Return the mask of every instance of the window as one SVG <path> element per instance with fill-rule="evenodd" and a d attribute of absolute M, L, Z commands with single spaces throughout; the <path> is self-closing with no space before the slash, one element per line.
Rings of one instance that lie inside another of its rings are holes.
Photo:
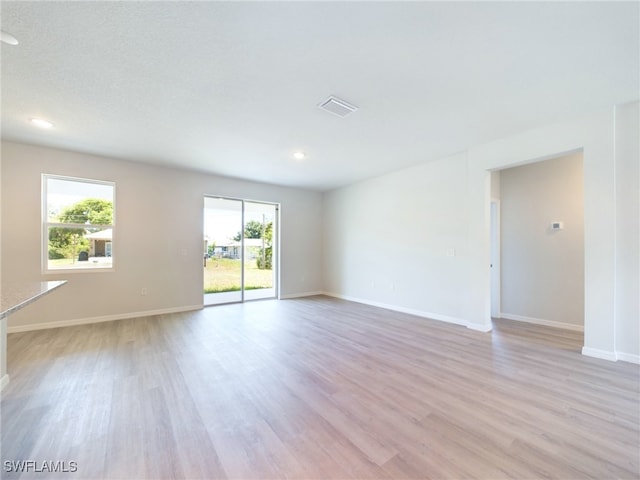
<path fill-rule="evenodd" d="M 114 210 L 115 183 L 50 175 L 44 174 L 43 180 L 43 270 L 47 272 L 66 270 L 107 269 L 113 268 L 114 248 L 113 243 L 115 229 Z"/>

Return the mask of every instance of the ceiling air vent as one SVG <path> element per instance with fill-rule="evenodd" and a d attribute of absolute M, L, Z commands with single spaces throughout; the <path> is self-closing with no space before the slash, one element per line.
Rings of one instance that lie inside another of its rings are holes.
<path fill-rule="evenodd" d="M 326 111 L 338 116 L 344 117 L 357 110 L 358 107 L 352 105 L 345 101 L 331 95 L 327 100 L 318 105 L 319 108 Z"/>

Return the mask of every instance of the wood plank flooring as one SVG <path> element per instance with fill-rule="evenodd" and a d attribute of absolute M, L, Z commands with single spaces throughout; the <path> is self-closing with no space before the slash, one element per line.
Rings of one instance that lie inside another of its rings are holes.
<path fill-rule="evenodd" d="M 462 327 L 320 296 L 293 300 L 269 301 L 214 307 L 201 311 L 13 334 L 8 337 L 8 367 L 11 381 L 2 394 L 1 478 L 207 478 L 394 479 L 398 478 L 487 479 L 516 478 L 640 478 L 639 365 L 616 363 L 581 356 L 581 333 L 499 320 L 492 333 L 480 333 Z M 41 472 L 45 461 L 62 468 L 76 465 L 76 473 Z M 14 472 L 17 461 L 35 461 L 30 471 Z"/>

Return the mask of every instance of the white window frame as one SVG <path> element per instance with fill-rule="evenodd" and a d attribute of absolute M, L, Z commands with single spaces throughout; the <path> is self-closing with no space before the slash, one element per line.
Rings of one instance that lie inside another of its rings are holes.
<path fill-rule="evenodd" d="M 113 245 L 116 241 L 116 186 L 115 182 L 51 174 L 42 174 L 42 229 L 41 244 L 42 274 L 77 273 L 100 272 L 112 272 L 115 268 L 115 261 Z M 50 222 L 48 216 L 49 197 L 48 184 L 49 179 L 59 180 L 96 185 L 102 185 L 112 187 L 113 191 L 112 203 L 113 207 L 112 223 L 108 225 L 91 225 L 91 228 L 112 229 L 111 252 L 111 260 L 109 264 L 103 265 L 88 262 L 85 264 L 75 264 L 74 267 L 49 268 L 49 228 L 54 227 L 84 229 L 88 226 L 85 224 Z"/>

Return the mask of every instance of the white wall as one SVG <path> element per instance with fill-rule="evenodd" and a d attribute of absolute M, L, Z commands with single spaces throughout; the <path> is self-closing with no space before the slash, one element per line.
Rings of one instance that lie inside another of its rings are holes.
<path fill-rule="evenodd" d="M 616 272 L 617 276 L 616 289 L 616 349 L 621 358 L 633 361 L 640 358 L 640 221 L 640 103 L 619 106 L 616 110 L 616 207 L 617 211 L 616 222 Z"/>
<path fill-rule="evenodd" d="M 632 252 L 638 243 L 632 238 L 639 221 L 637 202 L 628 210 L 616 210 L 616 198 L 635 186 L 627 186 L 624 191 L 615 191 L 621 174 L 616 174 L 616 165 L 624 164 L 631 171 L 638 168 L 633 148 L 637 135 L 637 103 L 620 110 L 616 121 L 613 107 L 574 120 L 551 125 L 469 149 L 465 153 L 326 193 L 324 199 L 325 289 L 331 294 L 465 324 L 477 330 L 490 330 L 490 229 L 491 171 L 516 166 L 581 150 L 583 154 L 584 182 L 584 321 L 585 335 L 584 354 L 614 360 L 640 361 L 637 339 L 637 301 L 628 300 L 629 295 L 616 295 L 616 285 L 626 282 L 632 286 L 638 279 L 637 267 L 616 274 L 616 264 L 637 262 Z M 617 342 L 616 331 L 635 335 L 629 343 Z M 616 136 L 625 133 L 628 147 L 616 149 Z M 628 226 L 616 230 L 616 216 L 621 214 Z M 456 248 L 456 257 L 445 256 L 447 248 Z"/>
<path fill-rule="evenodd" d="M 325 193 L 324 202 L 325 290 L 332 295 L 396 309 L 466 325 L 464 304 L 459 297 L 467 294 L 469 287 L 468 275 L 467 214 L 468 198 L 466 185 L 467 171 L 467 157 L 461 154 Z M 447 250 L 454 250 L 455 256 L 447 256 Z"/>
<path fill-rule="evenodd" d="M 9 323 L 10 330 L 51 323 L 109 319 L 159 311 L 170 311 L 202 307 L 202 242 L 203 194 L 212 194 L 281 203 L 281 296 L 293 296 L 322 290 L 321 259 L 321 193 L 313 192 L 122 161 L 53 149 L 2 142 L 2 260 L 3 280 L 7 282 L 68 279 L 68 284 L 30 307 L 11 316 Z M 75 176 L 116 182 L 116 236 L 114 240 L 115 271 L 41 275 L 41 173 Z M 147 288 L 149 294 L 141 296 L 141 287 Z"/>
<path fill-rule="evenodd" d="M 500 171 L 501 209 L 501 317 L 582 330 L 584 314 L 584 239 L 583 164 L 581 152 L 576 154 L 506 169 Z M 554 220 L 563 222 L 564 228 L 558 231 L 551 230 L 551 224 Z"/>

